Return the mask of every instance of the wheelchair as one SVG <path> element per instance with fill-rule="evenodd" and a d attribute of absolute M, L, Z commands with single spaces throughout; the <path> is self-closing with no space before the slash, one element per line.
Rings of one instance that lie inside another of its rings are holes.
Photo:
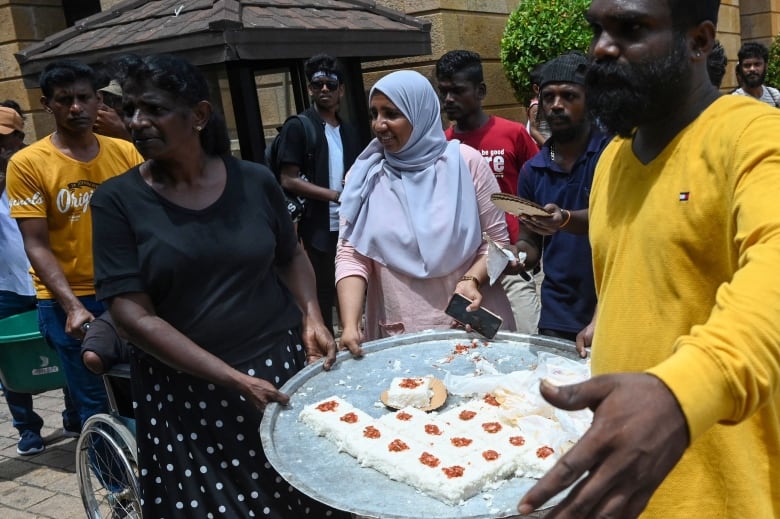
<path fill-rule="evenodd" d="M 118 364 L 103 376 L 108 398 L 110 411 L 92 416 L 85 423 L 76 446 L 76 470 L 81 497 L 88 519 L 141 519 L 140 493 L 137 464 L 137 453 L 130 387 L 130 370 L 128 364 Z M 0 319 L 0 382 L 4 388 L 21 393 L 36 394 L 64 387 L 66 383 L 58 356 L 48 345 L 38 331 L 37 309 Z"/>
<path fill-rule="evenodd" d="M 138 479 L 137 452 L 134 423 L 129 386 L 130 371 L 128 364 L 119 364 L 103 375 L 108 397 L 110 412 L 97 414 L 89 418 L 84 425 L 76 447 L 76 470 L 81 497 L 88 519 L 141 519 L 140 487 Z"/>

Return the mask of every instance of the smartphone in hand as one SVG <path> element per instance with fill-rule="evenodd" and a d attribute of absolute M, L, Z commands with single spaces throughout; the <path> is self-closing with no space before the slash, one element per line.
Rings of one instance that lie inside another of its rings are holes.
<path fill-rule="evenodd" d="M 471 313 L 465 309 L 472 303 L 469 299 L 455 292 L 444 312 L 461 324 L 466 325 L 470 325 L 473 330 L 488 338 L 493 338 L 497 333 L 503 322 L 501 317 L 482 307 Z"/>

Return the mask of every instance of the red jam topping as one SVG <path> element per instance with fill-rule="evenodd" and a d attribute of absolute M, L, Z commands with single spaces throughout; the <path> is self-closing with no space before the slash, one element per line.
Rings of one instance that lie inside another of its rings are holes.
<path fill-rule="evenodd" d="M 483 429 L 487 432 L 491 434 L 493 434 L 497 433 L 502 429 L 502 425 L 500 423 L 496 422 L 488 422 L 482 424 Z"/>
<path fill-rule="evenodd" d="M 363 436 L 372 439 L 376 439 L 382 436 L 379 430 L 372 426 L 368 426 L 364 428 Z"/>
<path fill-rule="evenodd" d="M 486 394 L 484 398 L 484 401 L 488 404 L 492 406 L 496 406 L 496 407 L 500 406 L 500 404 L 493 394 Z"/>
<path fill-rule="evenodd" d="M 470 445 L 473 441 L 474 440 L 468 438 L 462 437 L 453 437 L 452 439 L 451 437 L 451 442 L 454 446 L 459 447 L 464 447 Z"/>
<path fill-rule="evenodd" d="M 396 419 L 403 421 L 408 421 L 412 419 L 412 415 L 408 413 L 404 412 L 398 412 L 396 415 Z"/>
<path fill-rule="evenodd" d="M 404 378 L 399 382 L 399 387 L 406 389 L 414 389 L 420 386 L 424 383 L 422 379 L 416 378 Z"/>
<path fill-rule="evenodd" d="M 403 442 L 403 441 L 399 439 L 394 439 L 388 446 L 389 451 L 394 452 L 400 452 L 409 449 L 408 445 Z"/>
<path fill-rule="evenodd" d="M 325 402 L 324 402 L 318 405 L 317 409 L 322 412 L 333 412 L 339 406 L 338 402 L 337 402 L 333 400 Z"/>
<path fill-rule="evenodd" d="M 468 352 L 469 349 L 474 349 L 479 347 L 479 346 L 478 342 L 473 342 L 471 343 L 466 345 L 459 343 L 455 344 L 455 348 L 453 353 L 458 354 L 462 354 Z"/>
<path fill-rule="evenodd" d="M 436 467 L 440 464 L 440 460 L 433 455 L 427 452 L 423 452 L 419 459 L 422 464 L 432 467 Z"/>
<path fill-rule="evenodd" d="M 513 436 L 509 438 L 509 442 L 514 446 L 521 446 L 525 444 L 525 439 L 521 436 Z"/>
<path fill-rule="evenodd" d="M 460 412 L 459 417 L 462 420 L 466 421 L 470 420 L 475 417 L 477 413 L 473 411 L 468 410 L 464 410 Z"/>
<path fill-rule="evenodd" d="M 487 461 L 492 461 L 496 460 L 500 457 L 499 453 L 493 450 L 487 450 L 482 453 L 483 458 Z"/>
<path fill-rule="evenodd" d="M 464 473 L 465 469 L 463 467 L 455 465 L 457 466 L 445 467 L 442 470 L 448 478 L 462 477 Z"/>
<path fill-rule="evenodd" d="M 442 433 L 438 426 L 434 424 L 426 424 L 425 427 L 425 432 L 430 435 L 441 435 Z"/>
<path fill-rule="evenodd" d="M 554 451 L 551 447 L 547 446 L 544 446 L 537 449 L 536 454 L 540 459 L 544 459 L 548 457 L 554 453 Z"/>
<path fill-rule="evenodd" d="M 340 420 L 341 421 L 348 423 L 355 423 L 358 421 L 358 417 L 355 413 L 351 412 L 349 412 L 341 417 Z"/>

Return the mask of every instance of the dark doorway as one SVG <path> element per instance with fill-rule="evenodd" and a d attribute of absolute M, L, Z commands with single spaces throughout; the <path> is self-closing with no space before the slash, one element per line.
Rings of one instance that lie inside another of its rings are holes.
<path fill-rule="evenodd" d="M 76 21 L 87 17 L 102 11 L 101 8 L 100 0 L 63 0 L 63 8 L 67 27 L 70 27 L 74 25 Z"/>

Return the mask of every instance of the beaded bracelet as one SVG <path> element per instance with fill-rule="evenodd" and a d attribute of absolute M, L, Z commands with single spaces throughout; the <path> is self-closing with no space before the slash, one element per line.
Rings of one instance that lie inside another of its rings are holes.
<path fill-rule="evenodd" d="M 459 282 L 464 281 L 473 281 L 475 284 L 477 289 L 479 289 L 481 284 L 478 278 L 474 276 L 469 275 L 465 275 L 460 278 Z"/>

